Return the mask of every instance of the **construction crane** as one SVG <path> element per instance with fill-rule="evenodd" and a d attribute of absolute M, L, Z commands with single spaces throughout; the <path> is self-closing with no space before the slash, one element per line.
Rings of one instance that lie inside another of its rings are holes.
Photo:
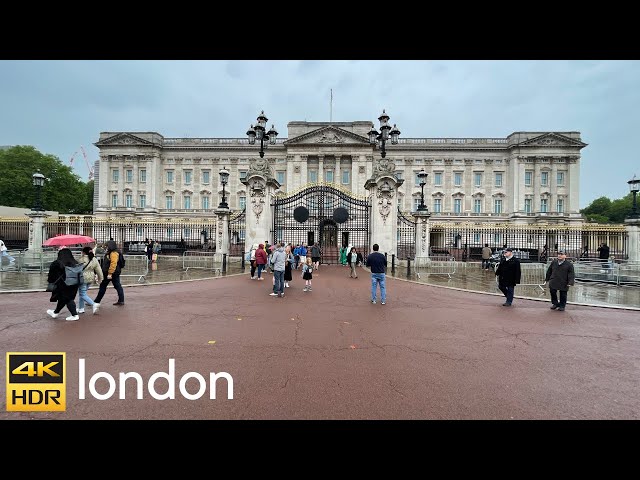
<path fill-rule="evenodd" d="M 81 153 L 82 152 L 88 172 L 88 179 L 89 181 L 93 180 L 94 176 L 94 170 L 93 166 L 89 164 L 88 158 L 83 146 L 81 144 L 80 149 Z M 78 153 L 78 151 L 76 151 L 71 157 L 69 162 L 71 167 L 73 167 L 73 164 L 75 157 Z"/>

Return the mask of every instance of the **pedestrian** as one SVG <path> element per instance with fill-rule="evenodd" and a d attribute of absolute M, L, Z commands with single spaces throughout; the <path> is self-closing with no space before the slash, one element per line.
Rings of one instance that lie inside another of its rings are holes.
<path fill-rule="evenodd" d="M 250 250 L 250 255 L 249 255 L 251 267 L 250 275 L 252 280 L 256 279 L 255 273 L 256 273 L 257 266 L 256 261 L 256 252 L 259 248 L 258 244 L 253 244 Z"/>
<path fill-rule="evenodd" d="M 285 254 L 286 258 L 285 260 L 284 283 L 284 288 L 290 288 L 289 282 L 292 281 L 292 266 L 295 261 L 289 245 L 285 249 Z"/>
<path fill-rule="evenodd" d="M 567 303 L 567 295 L 569 287 L 574 285 L 575 278 L 574 267 L 572 263 L 566 260 L 566 254 L 564 250 L 559 250 L 557 259 L 552 261 L 547 270 L 546 275 L 546 282 L 548 282 L 552 304 L 550 310 L 564 311 Z M 560 298 L 559 303 L 557 294 L 559 290 Z"/>
<path fill-rule="evenodd" d="M 80 284 L 78 291 L 78 306 L 77 313 L 81 314 L 85 313 L 84 304 L 87 303 L 91 308 L 94 304 L 94 301 L 87 295 L 87 291 L 90 285 L 96 283 L 96 278 L 99 284 L 104 280 L 104 276 L 102 269 L 98 260 L 95 256 L 91 247 L 87 246 L 83 248 L 80 261 L 84 266 L 83 274 L 84 278 L 84 283 Z"/>
<path fill-rule="evenodd" d="M 255 253 L 256 264 L 257 272 L 257 280 L 264 280 L 261 275 L 263 270 L 267 263 L 267 254 L 264 248 L 264 244 L 260 243 Z"/>
<path fill-rule="evenodd" d="M 311 257 L 306 257 L 306 263 L 302 267 L 302 277 L 305 281 L 305 286 L 303 290 L 304 292 L 312 291 L 313 265 Z"/>
<path fill-rule="evenodd" d="M 300 247 L 299 253 L 300 259 L 300 265 L 304 266 L 306 263 L 307 253 L 307 249 L 303 242 Z"/>
<path fill-rule="evenodd" d="M 315 242 L 313 246 L 311 248 L 311 253 L 312 261 L 314 265 L 314 268 L 316 271 L 319 270 L 319 266 L 321 257 L 321 251 L 319 247 L 317 242 Z"/>
<path fill-rule="evenodd" d="M 145 252 L 148 259 L 148 263 L 151 264 L 153 261 L 153 255 L 154 241 L 150 238 L 145 244 Z"/>
<path fill-rule="evenodd" d="M 350 277 L 353 278 L 358 278 L 356 270 L 356 266 L 358 261 L 358 254 L 356 248 L 357 247 L 351 247 L 351 248 L 348 254 L 348 260 L 350 268 Z"/>
<path fill-rule="evenodd" d="M 386 276 L 385 274 L 387 263 L 385 256 L 379 252 L 379 244 L 374 244 L 372 253 L 368 255 L 366 263 L 370 267 L 372 284 L 371 293 L 371 303 L 376 305 L 377 285 L 380 285 L 380 296 L 382 305 L 386 305 Z"/>
<path fill-rule="evenodd" d="M 123 256 L 118 250 L 115 241 L 109 241 L 107 244 L 107 252 L 105 255 L 102 266 L 104 278 L 100 285 L 97 297 L 94 300 L 93 311 L 94 315 L 100 307 L 100 303 L 106 292 L 107 286 L 111 281 L 118 294 L 118 300 L 113 305 L 121 306 L 125 305 L 124 292 L 120 280 Z"/>
<path fill-rule="evenodd" d="M 610 256 L 610 248 L 605 244 L 607 243 L 601 243 L 597 250 L 598 252 L 598 258 L 601 260 L 608 260 Z"/>
<path fill-rule="evenodd" d="M 273 251 L 271 261 L 273 268 L 273 273 L 275 281 L 275 286 L 274 291 L 269 295 L 273 296 L 277 296 L 280 298 L 284 297 L 284 281 L 285 265 L 287 262 L 287 257 L 284 248 L 284 242 L 277 243 L 277 248 Z"/>
<path fill-rule="evenodd" d="M 56 308 L 47 310 L 47 314 L 53 318 L 57 318 L 63 307 L 66 306 L 72 315 L 66 318 L 67 321 L 77 321 L 79 318 L 74 299 L 78 291 L 79 283 L 79 278 L 83 277 L 81 269 L 76 268 L 78 276 L 75 284 L 70 284 L 72 279 L 67 279 L 66 271 L 66 267 L 78 267 L 79 265 L 69 248 L 63 248 L 58 251 L 57 258 L 50 265 L 47 281 L 53 286 L 53 289 L 50 301 L 57 301 Z M 52 291 L 48 287 L 47 291 Z"/>
<path fill-rule="evenodd" d="M 1 262 L 4 257 L 7 257 L 10 263 L 10 265 L 14 265 L 15 262 L 15 258 L 10 255 L 9 256 L 8 249 L 2 239 L 0 239 L 0 265 L 1 267 Z"/>
<path fill-rule="evenodd" d="M 506 248 L 495 273 L 499 280 L 498 284 L 500 289 L 506 298 L 506 302 L 501 305 L 506 306 L 511 306 L 513 301 L 515 286 L 521 282 L 521 271 L 520 262 L 517 258 L 513 256 L 513 248 Z"/>
<path fill-rule="evenodd" d="M 486 242 L 482 250 L 482 268 L 486 270 L 488 270 L 490 266 L 490 259 L 492 254 L 492 250 Z"/>

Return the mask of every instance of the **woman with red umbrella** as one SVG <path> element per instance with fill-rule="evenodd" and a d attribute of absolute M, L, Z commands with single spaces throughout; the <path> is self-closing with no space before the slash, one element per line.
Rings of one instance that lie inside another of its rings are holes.
<path fill-rule="evenodd" d="M 66 277 L 65 267 L 72 267 L 78 265 L 70 249 L 64 248 L 58 251 L 57 259 L 51 263 L 48 274 L 48 282 L 55 285 L 55 290 L 52 292 L 51 301 L 57 301 L 56 308 L 47 310 L 47 314 L 53 318 L 57 318 L 63 307 L 66 305 L 72 315 L 66 318 L 67 321 L 75 321 L 79 319 L 74 300 L 77 293 L 79 285 L 68 285 L 65 283 Z"/>

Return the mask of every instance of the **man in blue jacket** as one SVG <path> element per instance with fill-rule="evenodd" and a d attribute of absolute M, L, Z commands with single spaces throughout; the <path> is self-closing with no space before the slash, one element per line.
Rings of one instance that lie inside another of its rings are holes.
<path fill-rule="evenodd" d="M 381 304 L 386 305 L 386 297 L 385 274 L 387 263 L 385 256 L 377 251 L 380 249 L 378 244 L 373 244 L 373 252 L 367 257 L 367 264 L 370 268 L 371 272 L 372 288 L 371 303 L 376 304 L 377 285 L 380 284 L 380 290 Z"/>

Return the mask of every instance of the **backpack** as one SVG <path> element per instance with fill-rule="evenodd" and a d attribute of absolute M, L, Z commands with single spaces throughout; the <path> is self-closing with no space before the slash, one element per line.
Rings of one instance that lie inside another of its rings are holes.
<path fill-rule="evenodd" d="M 123 254 L 119 252 L 118 251 L 119 255 L 118 262 L 118 266 L 120 269 L 121 270 L 125 268 L 126 263 L 126 259 L 125 259 Z"/>
<path fill-rule="evenodd" d="M 83 272 L 86 266 L 85 264 L 79 264 L 74 266 L 65 266 L 65 278 L 64 283 L 69 286 L 81 285 L 85 283 L 84 278 Z"/>

